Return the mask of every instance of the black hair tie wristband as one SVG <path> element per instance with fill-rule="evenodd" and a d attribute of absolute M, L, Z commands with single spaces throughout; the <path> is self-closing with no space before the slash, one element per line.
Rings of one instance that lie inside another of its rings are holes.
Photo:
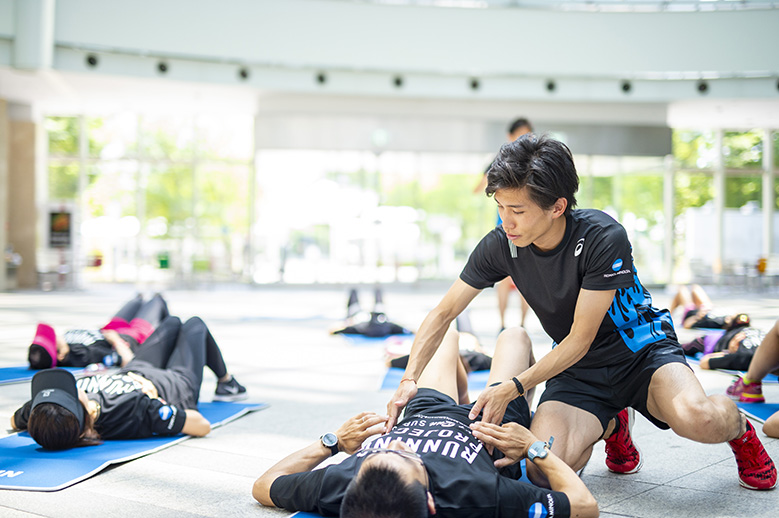
<path fill-rule="evenodd" d="M 519 380 L 515 377 L 513 377 L 512 380 L 514 383 L 520 396 L 524 396 L 525 394 L 524 388 Z"/>

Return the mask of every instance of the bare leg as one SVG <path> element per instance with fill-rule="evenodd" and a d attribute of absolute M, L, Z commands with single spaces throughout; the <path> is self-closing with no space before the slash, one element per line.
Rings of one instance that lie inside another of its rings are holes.
<path fill-rule="evenodd" d="M 497 287 L 498 305 L 501 329 L 501 330 L 505 329 L 505 314 L 508 304 L 509 296 L 512 290 L 512 280 L 508 277 L 498 282 Z"/>
<path fill-rule="evenodd" d="M 690 291 L 686 286 L 682 285 L 674 296 L 672 300 L 669 309 L 669 313 L 673 314 L 676 308 L 680 307 L 684 308 L 689 306 L 693 304 L 693 300 Z"/>
<path fill-rule="evenodd" d="M 745 377 L 750 381 L 760 381 L 770 372 L 779 367 L 779 320 L 774 324 L 757 349 L 751 361 Z"/>
<path fill-rule="evenodd" d="M 519 292 L 520 301 L 521 315 L 520 324 L 523 328 L 525 325 L 525 320 L 530 308 L 529 305 L 522 294 Z"/>
<path fill-rule="evenodd" d="M 714 306 L 711 300 L 704 290 L 700 285 L 696 284 L 692 286 L 692 302 L 699 308 L 710 309 Z"/>
<path fill-rule="evenodd" d="M 655 372 L 650 383 L 647 402 L 647 408 L 650 414 L 665 422 L 680 436 L 702 443 L 722 443 L 738 437 L 746 431 L 745 425 L 734 402 L 724 395 L 706 396 L 698 380 L 688 367 L 680 363 L 671 363 L 663 366 Z"/>
<path fill-rule="evenodd" d="M 458 369 L 462 367 L 458 348 L 459 333 L 451 327 L 445 335 L 441 345 L 431 359 L 418 380 L 417 387 L 434 389 L 449 396 L 456 402 L 460 401 L 461 390 L 457 382 L 464 379 L 467 386 L 467 379 L 464 370 L 458 376 Z"/>
<path fill-rule="evenodd" d="M 520 327 L 512 327 L 501 332 L 497 341 L 487 385 L 490 385 L 508 380 L 524 371 L 535 363 L 532 348 L 532 343 L 526 331 Z M 529 407 L 533 402 L 534 388 L 525 394 Z"/>
<path fill-rule="evenodd" d="M 605 434 L 599 421 L 593 414 L 559 401 L 548 401 L 540 404 L 533 418 L 530 429 L 536 437 L 546 441 L 551 436 L 555 437 L 552 450 L 576 472 L 585 466 L 591 455 L 593 446 Z M 541 472 L 531 463 L 526 463 L 527 475 L 536 486 L 549 487 L 548 482 Z"/>

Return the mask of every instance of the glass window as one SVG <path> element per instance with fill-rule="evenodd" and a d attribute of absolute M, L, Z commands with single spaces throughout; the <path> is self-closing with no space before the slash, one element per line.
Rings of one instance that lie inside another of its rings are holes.
<path fill-rule="evenodd" d="M 197 149 L 198 157 L 207 160 L 231 160 L 244 162 L 251 160 L 254 147 L 254 122 L 253 117 L 246 115 L 204 114 L 197 117 Z"/>
<path fill-rule="evenodd" d="M 673 130 L 672 143 L 673 155 L 679 168 L 686 169 L 702 169 L 715 167 L 716 163 L 718 151 L 716 145 L 715 133 L 711 131 Z"/>
<path fill-rule="evenodd" d="M 726 168 L 737 169 L 747 169 L 762 168 L 763 132 L 758 130 L 744 132 L 738 132 L 732 131 L 724 132 L 723 138 L 722 151 L 724 164 Z"/>
<path fill-rule="evenodd" d="M 193 116 L 187 115 L 176 115 L 159 114 L 155 115 L 141 115 L 141 136 L 139 143 L 138 156 L 161 160 L 182 161 L 190 161 L 194 157 L 195 123 Z"/>
<path fill-rule="evenodd" d="M 45 121 L 45 126 L 48 137 L 48 151 L 50 155 L 59 156 L 78 156 L 79 152 L 79 125 L 78 118 L 74 117 L 48 117 Z"/>
<path fill-rule="evenodd" d="M 74 200 L 78 197 L 79 181 L 79 163 L 74 161 L 60 161 L 50 160 L 48 168 L 48 185 L 49 191 L 48 193 L 50 201 L 65 200 Z"/>
<path fill-rule="evenodd" d="M 104 117 L 87 119 L 87 128 L 89 140 L 89 156 L 106 160 L 116 159 L 135 156 L 137 152 L 138 115 L 130 112 L 122 112 Z"/>

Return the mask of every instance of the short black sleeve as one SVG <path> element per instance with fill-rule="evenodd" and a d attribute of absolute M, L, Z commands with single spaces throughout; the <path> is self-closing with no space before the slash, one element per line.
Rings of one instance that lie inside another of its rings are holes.
<path fill-rule="evenodd" d="M 721 357 L 713 357 L 709 359 L 709 367 L 712 369 L 747 371 L 753 356 L 752 354 L 736 353 L 731 354 L 727 354 Z"/>
<path fill-rule="evenodd" d="M 270 497 L 276 506 L 291 511 L 318 512 L 318 506 L 319 496 L 326 468 L 312 471 L 280 476 L 272 484 L 270 488 Z"/>
<path fill-rule="evenodd" d="M 608 290 L 629 287 L 634 283 L 633 274 L 632 249 L 626 233 L 623 227 L 615 222 L 613 225 L 603 226 L 589 239 L 584 253 L 585 267 L 581 288 L 589 290 Z"/>
<path fill-rule="evenodd" d="M 146 409 L 147 415 L 151 425 L 151 429 L 154 434 L 163 435 L 175 435 L 181 432 L 184 426 L 186 418 L 186 411 L 178 409 L 176 406 L 165 403 L 159 399 L 153 399 Z"/>
<path fill-rule="evenodd" d="M 569 500 L 564 493 L 541 488 L 504 477 L 498 477 L 499 508 L 496 516 L 544 516 L 558 518 L 570 517 L 571 513 Z"/>
<path fill-rule="evenodd" d="M 504 234 L 496 228 L 483 238 L 472 252 L 460 276 L 461 280 L 473 288 L 482 289 L 489 287 L 493 287 L 495 283 L 500 281 L 509 275 L 505 256 L 508 252 L 508 242 Z"/>

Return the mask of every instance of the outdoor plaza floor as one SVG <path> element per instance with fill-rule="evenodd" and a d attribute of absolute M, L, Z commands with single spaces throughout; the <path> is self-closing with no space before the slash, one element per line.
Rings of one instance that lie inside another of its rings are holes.
<path fill-rule="evenodd" d="M 68 488 L 56 492 L 0 491 L 0 517 L 40 516 L 144 516 L 289 516 L 288 512 L 262 507 L 250 496 L 253 481 L 282 457 L 316 440 L 322 433 L 335 430 L 345 419 L 366 409 L 383 413 L 392 391 L 379 389 L 385 371 L 382 343 L 356 344 L 328 332 L 344 319 L 348 287 L 262 286 L 212 286 L 202 290 L 164 291 L 171 313 L 183 318 L 198 315 L 206 321 L 223 351 L 229 369 L 250 392 L 250 401 L 271 403 L 269 408 L 243 417 L 211 432 L 207 437 L 190 439 L 154 454 L 112 467 Z M 743 489 L 738 485 L 735 459 L 727 445 L 697 444 L 656 428 L 639 415 L 633 434 L 644 455 L 644 466 L 637 475 L 614 475 L 605 468 L 603 442 L 598 443 L 582 478 L 599 502 L 602 517 L 774 517 L 779 515 L 779 490 L 756 492 Z M 0 293 L 0 367 L 23 365 L 36 322 L 46 321 L 60 331 L 70 327 L 96 327 L 105 322 L 138 288 L 127 285 L 101 285 L 78 291 Z M 384 305 L 390 319 L 414 330 L 447 289 L 445 284 L 384 287 Z M 755 326 L 768 330 L 779 315 L 779 293 L 746 291 L 710 290 L 715 306 L 749 313 Z M 499 325 L 495 290 L 486 290 L 471 303 L 470 317 L 476 333 L 487 348 L 493 348 Z M 29 382 L 0 386 L 0 419 L 8 426 L 10 416 L 29 396 Z M 537 359 L 550 350 L 550 341 L 533 315 L 526 321 Z M 731 378 L 724 374 L 695 370 L 708 394 L 723 394 Z M 201 399 L 210 400 L 216 380 L 207 369 Z M 359 289 L 363 310 L 373 307 L 372 286 Z M 758 432 L 772 457 L 779 460 L 779 440 L 769 439 Z M 662 289 L 654 289 L 655 306 L 666 307 L 672 295 Z M 779 402 L 779 384 L 764 386 L 767 401 Z M 509 309 L 509 324 L 518 321 L 518 304 L 515 296 Z M 686 330 L 679 338 L 690 338 L 696 335 Z"/>

